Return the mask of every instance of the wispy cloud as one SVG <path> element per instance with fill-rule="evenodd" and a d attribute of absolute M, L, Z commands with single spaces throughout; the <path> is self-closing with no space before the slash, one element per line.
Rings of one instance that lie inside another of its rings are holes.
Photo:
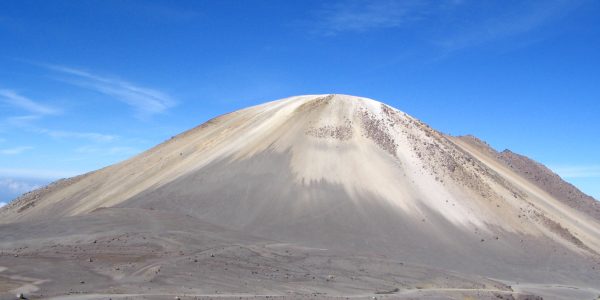
<path fill-rule="evenodd" d="M 462 49 L 477 46 L 501 39 L 518 36 L 537 30 L 569 14 L 583 4 L 583 0 L 563 0 L 531 1 L 508 3 L 503 2 L 446 0 L 437 1 L 425 0 L 408 0 L 404 1 L 384 0 L 378 1 L 350 0 L 346 1 L 327 2 L 314 14 L 311 25 L 318 34 L 329 36 L 345 33 L 361 33 L 384 29 L 404 30 L 409 39 L 417 37 L 419 41 L 425 41 L 436 50 L 448 53 Z M 514 43 L 519 46 L 526 42 L 531 43 L 533 39 Z M 543 40 L 543 36 L 538 35 L 535 40 Z"/>
<path fill-rule="evenodd" d="M 137 113 L 141 116 L 148 116 L 163 112 L 175 105 L 175 101 L 171 96 L 164 92 L 129 82 L 125 80 L 101 76 L 79 69 L 64 66 L 50 65 L 44 65 L 42 66 L 70 77 L 61 80 L 67 83 L 98 92 L 112 97 L 134 108 Z"/>
<path fill-rule="evenodd" d="M 36 128 L 35 131 L 41 134 L 44 134 L 54 138 L 69 138 L 84 139 L 96 142 L 107 142 L 114 141 L 118 136 L 99 133 L 91 132 L 79 132 L 73 131 L 53 130 L 45 128 Z"/>
<path fill-rule="evenodd" d="M 35 115 L 27 115 L 25 116 L 16 116 L 7 118 L 6 123 L 12 126 L 18 127 L 24 130 L 34 133 L 45 135 L 54 138 L 68 138 L 83 139 L 95 142 L 110 142 L 118 139 L 118 136 L 114 135 L 92 132 L 84 132 L 74 131 L 58 130 L 40 127 L 34 124 L 34 122 L 42 117 Z"/>
<path fill-rule="evenodd" d="M 41 116 L 37 115 L 24 115 L 22 116 L 16 116 L 8 117 L 6 120 L 7 123 L 14 126 L 29 126 L 32 122 L 41 118 Z"/>
<path fill-rule="evenodd" d="M 6 89 L 0 89 L 0 98 L 4 102 L 11 105 L 18 107 L 32 113 L 44 115 L 49 115 L 56 114 L 60 112 L 58 109 L 39 103 L 33 100 L 21 95 L 16 92 L 12 90 Z"/>
<path fill-rule="evenodd" d="M 84 154 L 103 155 L 131 155 L 135 154 L 140 151 L 132 147 L 125 146 L 121 146 L 109 147 L 105 148 L 93 146 L 81 146 L 83 147 L 75 148 L 75 152 Z"/>
<path fill-rule="evenodd" d="M 38 184 L 25 181 L 21 180 L 17 180 L 10 178 L 0 179 L 0 190 L 3 190 L 11 194 L 22 194 L 40 187 Z"/>
<path fill-rule="evenodd" d="M 580 6 L 581 1 L 573 0 L 555 0 L 553 1 L 523 2 L 519 5 L 503 11 L 503 13 L 468 24 L 461 30 L 449 33 L 445 31 L 444 36 L 432 42 L 448 51 L 452 51 L 479 45 L 496 40 L 524 34 L 533 31 L 546 25 L 566 15 L 576 8 Z"/>
<path fill-rule="evenodd" d="M 573 166 L 568 166 L 561 165 L 557 166 L 551 166 L 550 168 L 559 175 L 564 178 L 600 178 L 600 165 L 593 165 L 583 166 L 579 165 Z"/>
<path fill-rule="evenodd" d="M 33 147 L 27 146 L 19 146 L 21 147 L 8 148 L 4 149 L 0 149 L 0 154 L 5 155 L 17 155 L 29 150 L 33 149 Z"/>
<path fill-rule="evenodd" d="M 343 32 L 364 32 L 368 30 L 397 27 L 409 22 L 420 19 L 425 12 L 425 1 L 395 1 L 391 0 L 381 1 L 360 1 L 343 1 L 325 5 L 316 13 L 317 17 L 315 24 L 318 32 L 327 35 L 332 35 Z"/>
<path fill-rule="evenodd" d="M 31 179 L 40 180 L 56 180 L 56 179 L 72 177 L 84 173 L 82 172 L 73 171 L 57 170 L 38 169 L 18 168 L 0 168 L 0 177 L 19 178 Z"/>

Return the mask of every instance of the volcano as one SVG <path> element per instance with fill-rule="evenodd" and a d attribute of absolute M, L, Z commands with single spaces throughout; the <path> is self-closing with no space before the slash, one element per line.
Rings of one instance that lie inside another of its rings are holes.
<path fill-rule="evenodd" d="M 600 204 L 535 161 L 507 150 L 499 152 L 474 136 L 449 136 L 394 108 L 372 99 L 343 95 L 307 95 L 283 99 L 222 115 L 125 161 L 78 177 L 61 180 L 19 197 L 0 210 L 0 295 L 22 294 L 57 299 L 147 299 L 217 297 L 370 297 L 418 298 L 549 299 L 594 299 L 600 295 Z"/>

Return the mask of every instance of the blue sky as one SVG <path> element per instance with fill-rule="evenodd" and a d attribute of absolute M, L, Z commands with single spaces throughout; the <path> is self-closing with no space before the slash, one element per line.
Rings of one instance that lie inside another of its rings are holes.
<path fill-rule="evenodd" d="M 418 118 L 449 135 L 474 134 L 500 150 L 507 148 L 542 162 L 587 193 L 600 199 L 600 2 L 594 1 L 330 1 L 2 1 L 0 12 L 0 202 L 6 202 L 19 193 L 56 179 L 93 170 L 130 157 L 214 116 L 262 102 L 299 94 L 340 93 L 364 96 L 383 101 Z"/>

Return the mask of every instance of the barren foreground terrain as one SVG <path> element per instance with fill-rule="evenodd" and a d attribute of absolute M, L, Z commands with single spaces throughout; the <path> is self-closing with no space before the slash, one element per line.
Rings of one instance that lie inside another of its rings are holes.
<path fill-rule="evenodd" d="M 20 293 L 31 299 L 87 299 L 328 298 L 385 299 L 597 299 L 600 295 L 600 213 L 598 202 L 567 183 L 542 165 L 510 151 L 498 152 L 473 136 L 455 137 L 445 135 L 406 114 L 374 100 L 346 95 L 309 95 L 283 99 L 220 116 L 128 160 L 90 173 L 55 183 L 24 195 L 0 210 L 0 299 L 14 299 Z"/>

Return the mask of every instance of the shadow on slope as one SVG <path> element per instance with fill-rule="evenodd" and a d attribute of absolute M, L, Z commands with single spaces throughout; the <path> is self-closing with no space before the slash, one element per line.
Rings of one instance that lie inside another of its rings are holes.
<path fill-rule="evenodd" d="M 211 164 L 171 182 L 138 195 L 123 203 L 120 207 L 135 207 L 171 211 L 192 216 L 214 224 L 268 239 L 317 248 L 334 249 L 350 255 L 367 255 L 375 257 L 385 257 L 431 267 L 497 278 L 590 285 L 600 282 L 600 275 L 596 270 L 600 265 L 546 238 L 510 233 L 493 227 L 483 230 L 475 228 L 460 228 L 449 222 L 441 215 L 425 207 L 420 207 L 427 217 L 419 218 L 405 213 L 397 207 L 376 195 L 363 191 L 351 191 L 352 195 L 340 185 L 321 180 L 301 183 L 290 170 L 291 153 L 265 151 L 250 158 L 237 160 L 229 158 Z"/>

